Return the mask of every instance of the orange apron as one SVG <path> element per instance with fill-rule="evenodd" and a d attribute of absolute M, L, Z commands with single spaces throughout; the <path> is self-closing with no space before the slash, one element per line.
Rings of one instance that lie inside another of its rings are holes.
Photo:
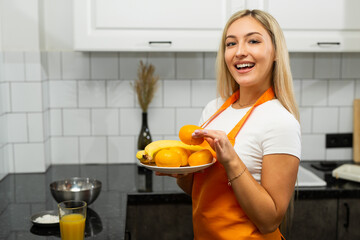
<path fill-rule="evenodd" d="M 245 240 L 258 240 L 262 239 L 271 240 L 280 240 L 282 236 L 278 228 L 275 232 L 268 234 L 261 234 L 257 228 L 247 216 L 238 203 L 231 187 L 228 186 L 228 178 L 224 168 L 218 161 L 215 164 L 201 172 L 195 173 L 194 177 L 192 193 L 194 236 L 195 240 L 214 240 L 218 239 L 225 240 L 229 239 L 234 240 L 238 239 Z M 233 146 L 237 135 L 243 125 L 255 107 L 274 98 L 274 93 L 272 88 L 270 87 L 257 101 L 248 111 L 245 115 L 231 131 L 227 136 Z M 239 91 L 237 91 L 220 107 L 218 111 L 209 118 L 201 127 L 205 127 L 222 112 L 239 98 Z"/>

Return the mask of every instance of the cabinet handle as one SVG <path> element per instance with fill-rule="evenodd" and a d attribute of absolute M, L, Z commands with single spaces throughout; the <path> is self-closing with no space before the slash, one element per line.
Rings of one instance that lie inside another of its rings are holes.
<path fill-rule="evenodd" d="M 324 46 L 324 47 L 337 46 L 341 45 L 341 43 L 339 42 L 317 42 L 317 45 L 321 47 Z"/>
<path fill-rule="evenodd" d="M 172 45 L 172 41 L 149 41 L 149 45 L 152 46 L 170 46 Z"/>
<path fill-rule="evenodd" d="M 348 203 L 344 203 L 344 205 L 346 212 L 346 222 L 344 223 L 344 227 L 347 228 L 349 227 L 350 213 L 350 209 Z"/>

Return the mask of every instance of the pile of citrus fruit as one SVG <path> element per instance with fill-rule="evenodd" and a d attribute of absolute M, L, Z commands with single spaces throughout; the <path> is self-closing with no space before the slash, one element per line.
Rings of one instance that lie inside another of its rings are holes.
<path fill-rule="evenodd" d="M 183 147 L 171 147 L 162 149 L 156 153 L 155 158 L 155 164 L 160 167 L 174 167 L 193 166 L 197 166 L 207 164 L 213 162 L 213 155 L 208 149 L 204 148 L 200 150 L 196 151 L 192 151 Z M 201 128 L 197 126 L 193 125 L 185 125 L 180 129 L 179 133 L 179 137 L 182 142 L 188 145 L 198 145 L 203 143 L 204 138 L 192 138 L 192 133 L 196 130 Z"/>

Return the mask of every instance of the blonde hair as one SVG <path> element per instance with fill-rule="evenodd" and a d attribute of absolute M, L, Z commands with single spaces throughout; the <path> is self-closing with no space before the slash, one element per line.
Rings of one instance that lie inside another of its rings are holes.
<path fill-rule="evenodd" d="M 217 86 L 218 94 L 221 98 L 226 99 L 239 89 L 239 85 L 232 76 L 227 67 L 224 59 L 225 51 L 225 40 L 227 31 L 230 25 L 235 21 L 246 16 L 250 16 L 258 21 L 266 29 L 270 36 L 274 47 L 276 59 L 274 63 L 272 75 L 272 86 L 275 92 L 275 96 L 288 111 L 299 121 L 299 114 L 293 90 L 293 81 L 290 66 L 289 56 L 284 36 L 280 27 L 276 20 L 269 14 L 260 10 L 242 10 L 232 15 L 226 24 L 224 28 L 216 61 L 217 71 Z"/>

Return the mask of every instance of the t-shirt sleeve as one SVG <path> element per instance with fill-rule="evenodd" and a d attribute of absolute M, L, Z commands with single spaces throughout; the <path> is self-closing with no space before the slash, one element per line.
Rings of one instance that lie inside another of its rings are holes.
<path fill-rule="evenodd" d="M 221 98 L 217 98 L 210 101 L 205 107 L 202 112 L 202 114 L 199 122 L 199 126 L 200 126 L 212 116 L 221 106 L 224 102 Z"/>
<path fill-rule="evenodd" d="M 263 151 L 264 151 L 263 155 L 274 154 L 289 154 L 301 159 L 301 131 L 299 122 L 291 115 L 289 115 L 286 117 L 278 118 L 270 122 L 269 123 L 269 127 L 265 133 L 263 141 Z"/>

